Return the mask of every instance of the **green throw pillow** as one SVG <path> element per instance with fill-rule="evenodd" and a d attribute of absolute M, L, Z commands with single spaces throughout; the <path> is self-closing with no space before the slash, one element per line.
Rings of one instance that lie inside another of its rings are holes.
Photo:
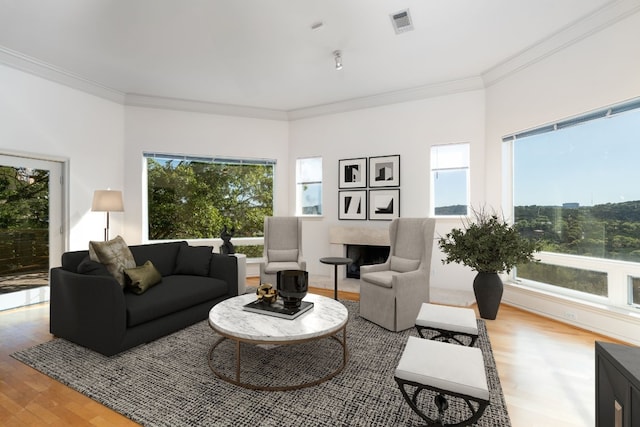
<path fill-rule="evenodd" d="M 91 260 L 100 262 L 105 265 L 107 269 L 116 279 L 123 289 L 125 285 L 123 273 L 124 269 L 137 267 L 132 253 L 124 240 L 121 236 L 118 236 L 111 240 L 103 242 L 94 241 L 90 241 L 89 245 L 90 251 L 89 251 Z"/>
<path fill-rule="evenodd" d="M 162 277 L 151 261 L 147 261 L 141 266 L 125 269 L 124 274 L 129 278 L 130 282 L 128 280 L 127 286 L 133 292 L 139 295 L 147 290 L 161 281 Z"/>

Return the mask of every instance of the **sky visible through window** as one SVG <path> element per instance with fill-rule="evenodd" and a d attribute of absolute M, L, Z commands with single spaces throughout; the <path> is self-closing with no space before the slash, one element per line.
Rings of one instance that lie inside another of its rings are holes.
<path fill-rule="evenodd" d="M 517 140 L 514 146 L 514 206 L 538 205 L 543 206 L 561 206 L 566 203 L 577 203 L 581 206 L 590 206 L 607 203 L 615 203 L 640 200 L 640 110 L 633 110 L 608 118 L 598 119 L 564 129 Z"/>

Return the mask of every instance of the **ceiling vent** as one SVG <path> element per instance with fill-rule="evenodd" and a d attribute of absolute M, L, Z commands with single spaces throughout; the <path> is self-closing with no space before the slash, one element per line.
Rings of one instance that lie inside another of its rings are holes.
<path fill-rule="evenodd" d="M 394 30 L 395 30 L 396 34 L 400 34 L 406 32 L 411 31 L 414 29 L 412 21 L 410 14 L 409 9 L 406 9 L 390 15 L 390 16 Z"/>

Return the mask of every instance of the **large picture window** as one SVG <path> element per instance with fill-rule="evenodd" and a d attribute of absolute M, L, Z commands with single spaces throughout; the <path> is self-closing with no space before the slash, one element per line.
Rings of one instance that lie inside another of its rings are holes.
<path fill-rule="evenodd" d="M 615 304 L 628 303 L 628 279 L 640 266 L 640 169 L 637 162 L 640 157 L 640 100 L 588 114 L 508 137 L 504 140 L 512 145 L 513 161 L 513 202 L 515 222 L 523 234 L 543 241 L 543 263 L 520 266 L 517 270 L 517 278 L 550 285 L 590 295 L 613 299 Z"/>
<path fill-rule="evenodd" d="M 157 240 L 218 238 L 225 225 L 229 231 L 233 229 L 235 238 L 263 236 L 264 217 L 273 215 L 273 186 L 275 161 L 267 160 L 193 157 L 165 154 L 145 153 L 147 180 L 147 208 L 148 240 Z"/>

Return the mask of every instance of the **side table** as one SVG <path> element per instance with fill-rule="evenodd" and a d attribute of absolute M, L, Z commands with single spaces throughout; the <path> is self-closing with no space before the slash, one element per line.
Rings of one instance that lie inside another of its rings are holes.
<path fill-rule="evenodd" d="M 320 262 L 326 264 L 334 265 L 334 299 L 338 301 L 338 283 L 337 270 L 339 265 L 346 265 L 352 262 L 352 259 L 344 257 L 324 257 L 320 258 Z"/>

